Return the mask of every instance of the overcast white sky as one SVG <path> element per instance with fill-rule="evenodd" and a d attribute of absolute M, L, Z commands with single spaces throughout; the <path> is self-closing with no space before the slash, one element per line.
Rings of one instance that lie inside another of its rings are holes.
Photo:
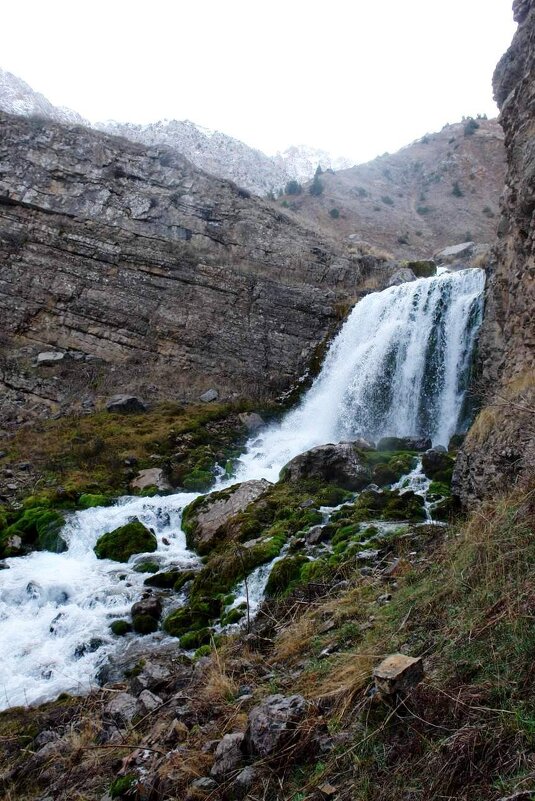
<path fill-rule="evenodd" d="M 398 148 L 465 115 L 496 114 L 491 87 L 493 67 L 508 46 L 514 32 L 510 0 L 269 0 L 89 0 L 20 0 L 2 6 L 2 45 L 0 66 L 18 75 L 56 104 L 69 106 L 93 121 L 112 118 L 120 121 L 147 122 L 163 118 L 188 119 L 234 136 L 269 153 L 293 144 L 308 144 L 361 161 Z"/>

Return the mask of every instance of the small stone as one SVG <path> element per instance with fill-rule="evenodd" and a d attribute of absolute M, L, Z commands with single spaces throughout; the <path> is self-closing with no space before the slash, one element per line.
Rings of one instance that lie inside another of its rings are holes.
<path fill-rule="evenodd" d="M 125 725 L 129 723 L 135 715 L 137 711 L 137 699 L 128 693 L 122 692 L 115 695 L 105 708 L 105 714 L 120 725 Z"/>
<path fill-rule="evenodd" d="M 236 769 L 243 760 L 242 746 L 244 741 L 244 735 L 241 731 L 240 733 L 226 734 L 219 743 L 215 752 L 215 761 L 210 772 L 212 777 L 219 779 L 223 778 Z"/>
<path fill-rule="evenodd" d="M 138 713 L 142 715 L 146 715 L 160 707 L 163 702 L 161 698 L 148 690 L 143 690 L 138 697 Z"/>
<path fill-rule="evenodd" d="M 383 605 L 390 602 L 393 596 L 389 593 L 382 595 L 378 597 L 377 602 L 378 604 Z"/>
<path fill-rule="evenodd" d="M 214 389 L 210 389 L 205 392 L 199 396 L 199 401 L 206 403 L 212 402 L 218 399 L 219 393 Z"/>
<path fill-rule="evenodd" d="M 356 555 L 357 559 L 361 561 L 368 561 L 377 559 L 379 552 L 378 550 L 369 549 L 367 550 L 359 551 Z"/>
<path fill-rule="evenodd" d="M 217 783 L 212 779 L 208 777 L 204 777 L 197 779 L 192 783 L 192 787 L 202 792 L 211 792 L 217 788 Z"/>
<path fill-rule="evenodd" d="M 246 796 L 257 775 L 257 770 L 252 766 L 247 766 L 237 776 L 232 785 L 232 789 L 236 798 L 241 799 Z"/>
<path fill-rule="evenodd" d="M 373 674 L 377 690 L 383 695 L 391 695 L 399 693 L 404 694 L 417 685 L 422 679 L 424 675 L 423 662 L 421 657 L 417 658 L 398 653 L 389 656 L 381 662 L 379 666 L 374 669 Z"/>
<path fill-rule="evenodd" d="M 189 733 L 189 729 L 183 722 L 178 720 L 174 718 L 170 726 L 167 734 L 164 740 L 168 743 L 171 743 L 184 741 L 187 737 Z"/>
<path fill-rule="evenodd" d="M 37 365 L 43 365 L 55 363 L 63 360 L 66 354 L 62 352 L 51 352 L 42 352 L 37 355 L 36 360 Z"/>
<path fill-rule="evenodd" d="M 335 796 L 338 792 L 337 788 L 329 783 L 325 783 L 318 788 L 321 795 L 325 798 L 331 798 Z"/>

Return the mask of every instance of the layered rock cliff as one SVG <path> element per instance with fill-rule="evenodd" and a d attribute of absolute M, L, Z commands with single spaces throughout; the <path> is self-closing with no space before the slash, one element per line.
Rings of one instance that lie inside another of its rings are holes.
<path fill-rule="evenodd" d="M 535 467 L 535 331 L 533 320 L 535 296 L 535 0 L 516 0 L 513 6 L 515 19 L 520 24 L 511 46 L 497 66 L 494 77 L 494 93 L 501 110 L 500 121 L 504 129 L 507 158 L 506 186 L 502 199 L 499 238 L 487 287 L 485 317 L 480 340 L 478 364 L 479 381 L 476 387 L 482 397 L 483 407 L 468 436 L 456 470 L 455 483 L 458 492 L 466 502 L 507 489 L 512 484 L 528 481 Z"/>
<path fill-rule="evenodd" d="M 224 396 L 273 394 L 287 387 L 306 367 L 316 347 L 324 340 L 380 263 L 369 257 L 348 257 L 330 240 L 320 237 L 288 215 L 230 183 L 201 172 L 175 152 L 159 147 L 149 148 L 91 130 L 1 114 L 0 119 L 0 289 L 3 310 L 2 385 L 5 406 L 47 403 L 54 411 L 93 401 L 118 391 L 138 391 L 150 398 L 196 398 L 202 390 L 212 386 Z M 387 267 L 371 276 L 371 285 L 380 285 L 390 274 Z M 35 363 L 37 353 L 58 350 L 58 356 Z"/>

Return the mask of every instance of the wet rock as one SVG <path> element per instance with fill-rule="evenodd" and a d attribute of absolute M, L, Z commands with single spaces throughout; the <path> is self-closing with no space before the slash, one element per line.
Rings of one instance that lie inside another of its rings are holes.
<path fill-rule="evenodd" d="M 147 408 L 144 402 L 136 396 L 124 394 L 120 394 L 114 396 L 107 401 L 106 408 L 108 412 L 119 413 L 137 413 L 146 411 Z"/>
<path fill-rule="evenodd" d="M 328 525 L 325 526 L 321 525 L 316 525 L 309 529 L 306 535 L 305 540 L 307 545 L 316 545 L 328 540 L 332 535 L 333 531 L 333 527 Z"/>
<path fill-rule="evenodd" d="M 237 484 L 224 491 L 211 493 L 195 501 L 184 509 L 182 520 L 182 525 L 185 532 L 188 546 L 197 550 L 199 554 L 203 555 L 209 552 L 216 544 L 226 522 L 237 513 L 244 510 L 250 504 L 264 494 L 272 484 L 263 479 L 249 481 Z"/>
<path fill-rule="evenodd" d="M 345 489 L 352 490 L 361 489 L 371 481 L 372 476 L 370 468 L 359 452 L 359 447 L 353 442 L 344 442 L 337 444 L 328 444 L 314 448 L 297 456 L 284 466 L 281 472 L 281 478 L 285 481 L 298 481 L 306 479 L 315 479 L 334 484 Z"/>
<path fill-rule="evenodd" d="M 248 753 L 265 757 L 279 750 L 292 739 L 300 722 L 304 719 L 307 711 L 307 703 L 301 695 L 284 696 L 280 693 L 267 698 L 260 704 L 254 707 L 249 714 L 248 727 L 246 731 L 244 744 Z"/>
<path fill-rule="evenodd" d="M 165 491 L 170 490 L 171 486 L 164 474 L 163 470 L 159 468 L 149 468 L 140 471 L 134 479 L 130 482 L 130 486 L 132 489 L 141 491 L 151 487 L 155 487 L 160 490 Z"/>
<path fill-rule="evenodd" d="M 420 437 L 404 437 L 400 438 L 396 437 L 383 437 L 377 444 L 377 451 L 424 451 L 431 448 L 432 443 L 430 438 Z"/>
<path fill-rule="evenodd" d="M 424 673 L 422 658 L 416 658 L 397 653 L 389 656 L 385 659 L 374 669 L 373 674 L 377 690 L 383 695 L 405 694 L 422 680 Z"/>
<path fill-rule="evenodd" d="M 428 450 L 422 454 L 422 469 L 427 477 L 435 481 L 439 481 L 450 484 L 454 464 L 454 460 L 447 452 L 446 448 L 440 449 L 439 446 Z"/>
<path fill-rule="evenodd" d="M 161 706 L 163 702 L 161 698 L 148 690 L 143 690 L 140 694 L 137 700 L 137 713 L 144 716 L 157 709 Z"/>
<path fill-rule="evenodd" d="M 208 390 L 199 396 L 199 401 L 206 403 L 212 402 L 218 399 L 219 393 L 213 388 Z"/>
<path fill-rule="evenodd" d="M 139 615 L 148 615 L 156 620 L 160 619 L 162 612 L 162 603 L 160 598 L 153 596 L 145 598 L 133 604 L 131 608 L 131 613 L 132 617 Z"/>
<path fill-rule="evenodd" d="M 244 741 L 244 733 L 240 733 L 226 734 L 222 739 L 218 745 L 215 752 L 215 761 L 211 769 L 210 773 L 213 778 L 220 780 L 227 776 L 239 766 L 243 762 L 244 756 L 242 749 Z"/>
<path fill-rule="evenodd" d="M 137 710 L 137 699 L 133 696 L 125 692 L 121 692 L 113 697 L 111 701 L 106 706 L 104 711 L 106 716 L 110 718 L 120 726 L 128 725 L 136 714 Z"/>

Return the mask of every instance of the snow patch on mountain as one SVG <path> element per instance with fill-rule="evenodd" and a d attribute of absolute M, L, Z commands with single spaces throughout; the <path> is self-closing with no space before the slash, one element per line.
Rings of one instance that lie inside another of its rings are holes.
<path fill-rule="evenodd" d="M 43 95 L 35 91 L 24 81 L 11 73 L 0 68 L 0 110 L 9 113 L 22 116 L 37 116 L 67 124 L 80 124 L 89 125 L 88 121 L 83 118 L 76 112 L 68 108 L 55 106 Z"/>

